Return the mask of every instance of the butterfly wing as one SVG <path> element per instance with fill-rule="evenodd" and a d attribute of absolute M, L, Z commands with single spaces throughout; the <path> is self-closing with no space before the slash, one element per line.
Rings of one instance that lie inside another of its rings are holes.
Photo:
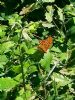
<path fill-rule="evenodd" d="M 49 37 L 45 40 L 41 40 L 40 39 L 38 48 L 42 51 L 46 52 L 49 48 L 52 43 L 52 37 Z"/>
<path fill-rule="evenodd" d="M 51 45 L 53 42 L 53 38 L 51 36 L 47 38 L 48 43 Z"/>

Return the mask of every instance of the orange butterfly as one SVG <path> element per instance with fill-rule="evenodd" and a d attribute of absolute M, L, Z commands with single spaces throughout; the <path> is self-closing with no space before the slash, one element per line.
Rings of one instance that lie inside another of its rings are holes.
<path fill-rule="evenodd" d="M 46 52 L 52 44 L 53 42 L 53 38 L 51 36 L 49 37 L 48 38 L 44 40 L 40 40 L 39 43 L 39 47 L 38 45 L 39 50 Z"/>

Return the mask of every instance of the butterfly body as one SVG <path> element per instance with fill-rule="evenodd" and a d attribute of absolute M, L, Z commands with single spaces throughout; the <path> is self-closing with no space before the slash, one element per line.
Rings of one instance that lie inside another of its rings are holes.
<path fill-rule="evenodd" d="M 38 48 L 42 51 L 46 52 L 52 44 L 53 42 L 53 38 L 52 37 L 48 37 L 48 38 L 44 40 L 40 40 L 39 43 L 39 44 Z"/>

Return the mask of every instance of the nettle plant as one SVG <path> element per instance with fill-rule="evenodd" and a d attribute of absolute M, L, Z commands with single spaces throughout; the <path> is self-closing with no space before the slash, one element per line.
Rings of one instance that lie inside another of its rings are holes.
<path fill-rule="evenodd" d="M 74 72 L 75 74 L 74 61 L 75 61 L 74 57 L 75 47 L 74 49 L 75 43 L 75 38 L 74 40 L 75 30 L 75 9 L 73 0 L 71 0 L 67 2 L 63 0 L 62 1 L 62 6 L 60 1 L 58 0 L 37 0 L 36 2 L 28 4 L 24 7 L 22 9 L 19 13 L 17 12 L 9 15 L 5 13 L 0 13 L 1 17 L 0 18 L 1 22 L 7 21 L 8 24 L 3 25 L 3 23 L 0 24 L 0 100 L 8 100 L 12 99 L 13 100 L 63 100 L 72 100 L 75 98 L 74 95 L 75 94 L 74 87 Z M 52 37 L 53 41 L 51 42 L 48 41 L 48 37 Z M 46 52 L 42 51 L 41 49 L 43 49 L 46 48 Z M 21 0 L 22 3 L 24 3 L 24 0 Z M 4 6 L 4 3 L 1 4 Z"/>

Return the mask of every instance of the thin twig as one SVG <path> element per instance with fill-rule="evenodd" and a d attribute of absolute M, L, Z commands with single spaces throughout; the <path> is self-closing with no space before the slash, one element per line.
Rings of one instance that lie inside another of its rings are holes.
<path fill-rule="evenodd" d="M 55 64 L 49 72 L 47 78 L 46 76 L 45 83 L 47 81 L 50 75 L 51 75 L 55 68 L 57 64 L 57 62 L 55 62 Z"/>

